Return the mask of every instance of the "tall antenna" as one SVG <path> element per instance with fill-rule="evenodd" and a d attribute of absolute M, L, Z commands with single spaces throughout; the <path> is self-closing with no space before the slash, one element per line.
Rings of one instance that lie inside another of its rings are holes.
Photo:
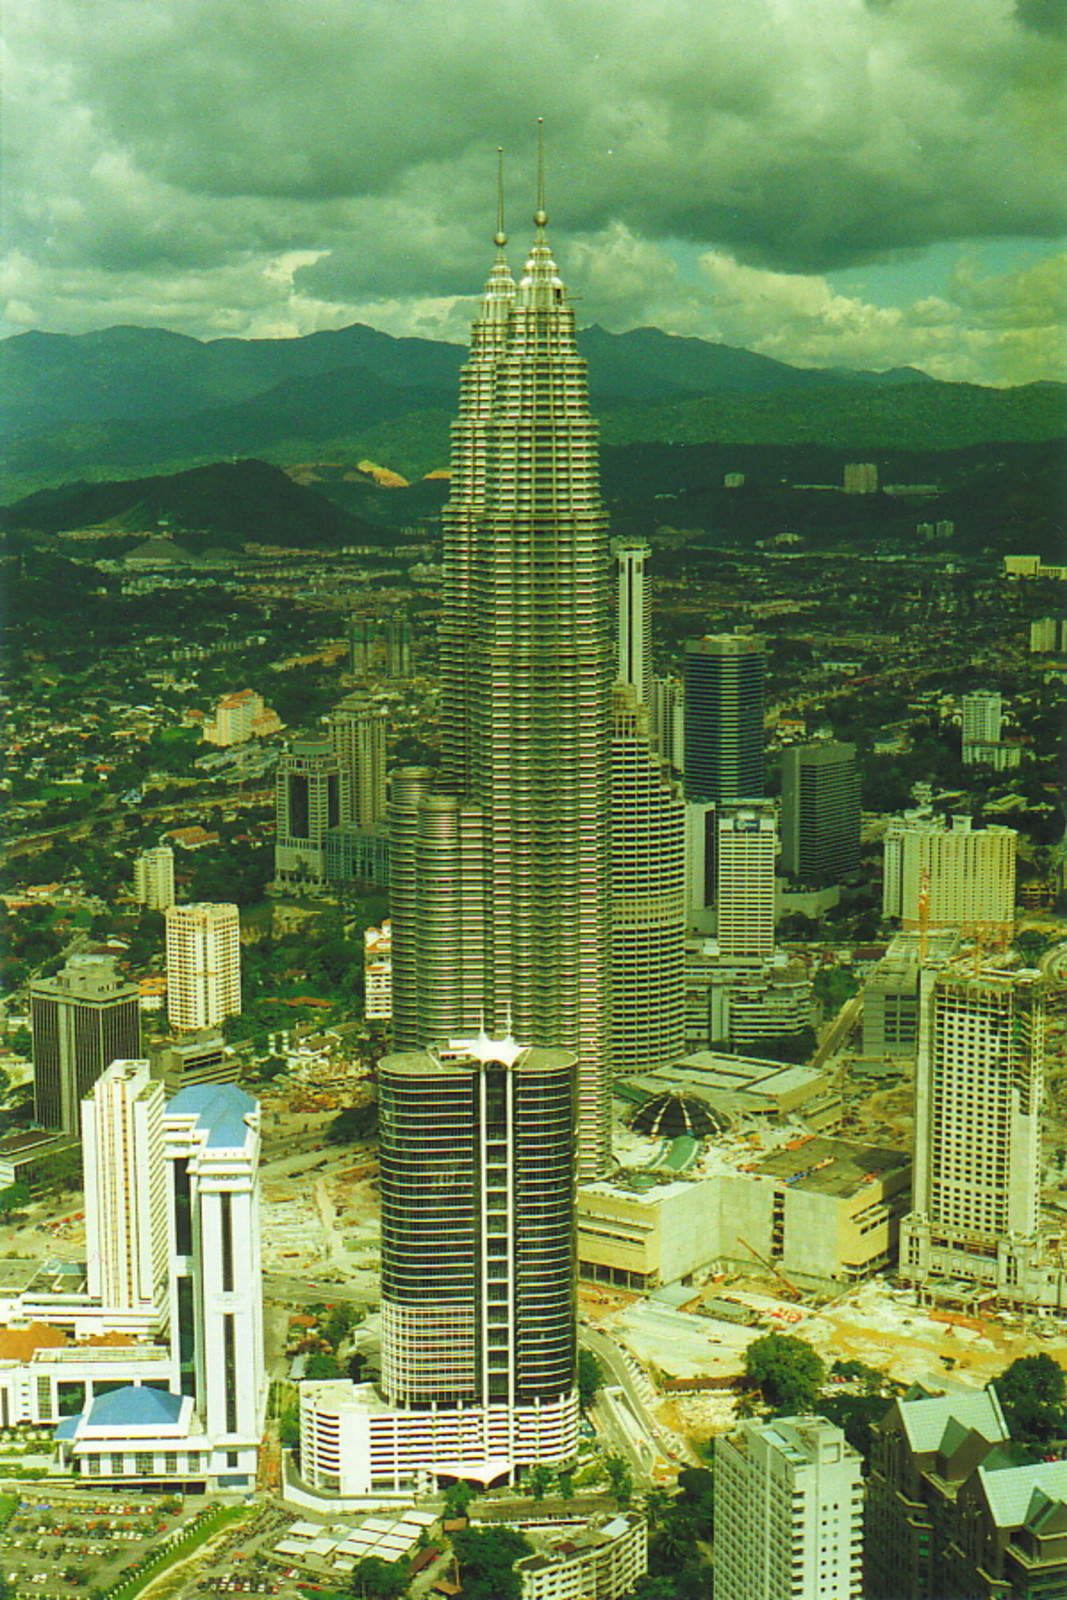
<path fill-rule="evenodd" d="M 497 230 L 494 236 L 494 242 L 498 248 L 502 249 L 507 242 L 507 237 L 504 225 L 504 187 L 503 164 L 503 147 L 498 147 L 497 219 Z"/>
<path fill-rule="evenodd" d="M 545 208 L 544 158 L 543 118 L 538 118 L 538 153 L 537 176 L 537 209 L 534 216 L 534 221 L 538 228 L 543 228 L 548 220 Z"/>

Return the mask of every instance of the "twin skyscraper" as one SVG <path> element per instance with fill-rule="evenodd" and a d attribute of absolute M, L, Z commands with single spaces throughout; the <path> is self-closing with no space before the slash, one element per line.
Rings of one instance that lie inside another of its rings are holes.
<path fill-rule="evenodd" d="M 453 425 L 451 494 L 444 513 L 444 595 L 440 637 L 442 763 L 439 775 L 410 770 L 393 775 L 391 874 L 395 1043 L 402 1050 L 479 1032 L 508 1033 L 525 1044 L 570 1050 L 578 1059 L 579 1170 L 591 1176 L 605 1169 L 609 1153 L 610 760 L 614 647 L 610 629 L 608 520 L 599 492 L 597 428 L 589 413 L 586 367 L 576 348 L 574 314 L 546 240 L 543 195 L 539 195 L 534 245 L 517 286 L 505 263 L 503 226 L 461 381 L 459 417 Z"/>

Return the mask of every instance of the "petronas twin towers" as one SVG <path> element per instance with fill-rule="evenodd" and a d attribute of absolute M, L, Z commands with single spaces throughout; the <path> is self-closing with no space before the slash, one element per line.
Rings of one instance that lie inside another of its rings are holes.
<path fill-rule="evenodd" d="M 461 380 L 459 417 L 453 426 L 451 495 L 444 513 L 444 598 L 440 632 L 442 764 L 439 774 L 410 769 L 394 775 L 392 885 L 395 1041 L 400 1050 L 478 1031 L 509 1032 L 522 1043 L 569 1048 L 579 1059 L 579 1168 L 589 1176 L 604 1169 L 608 1156 L 610 1095 L 607 1057 L 609 756 L 613 653 L 608 620 L 608 528 L 599 493 L 596 426 L 589 413 L 586 365 L 577 352 L 573 312 L 546 239 L 543 197 L 539 196 L 534 245 L 517 286 L 505 261 L 503 227 Z"/>

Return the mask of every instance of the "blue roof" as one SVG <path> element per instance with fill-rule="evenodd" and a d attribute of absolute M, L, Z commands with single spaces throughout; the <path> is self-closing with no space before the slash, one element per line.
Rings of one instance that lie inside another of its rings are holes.
<path fill-rule="evenodd" d="M 157 1426 L 172 1425 L 179 1421 L 183 1404 L 183 1396 L 145 1386 L 126 1386 L 95 1398 L 86 1419 L 89 1426 Z"/>
<path fill-rule="evenodd" d="M 253 1097 L 233 1084 L 203 1084 L 189 1086 L 179 1091 L 167 1104 L 167 1111 L 182 1115 L 196 1114 L 198 1124 L 207 1130 L 207 1145 L 222 1148 L 244 1148 L 248 1130 L 244 1119 L 256 1110 L 257 1102 Z"/>
<path fill-rule="evenodd" d="M 65 1418 L 55 1427 L 53 1438 L 58 1439 L 73 1439 L 77 1427 L 82 1418 L 82 1412 Z"/>

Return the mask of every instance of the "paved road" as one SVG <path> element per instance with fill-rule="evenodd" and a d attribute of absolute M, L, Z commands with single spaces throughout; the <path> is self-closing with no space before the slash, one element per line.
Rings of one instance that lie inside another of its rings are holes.
<path fill-rule="evenodd" d="M 610 1376 L 610 1386 L 620 1391 L 620 1398 L 606 1397 L 606 1406 L 597 1408 L 597 1414 L 618 1453 L 630 1462 L 635 1474 L 635 1486 L 651 1487 L 655 1465 L 686 1464 L 691 1458 L 685 1441 L 665 1429 L 650 1413 L 623 1351 L 609 1335 L 584 1322 L 579 1325 L 579 1343 L 595 1355 Z"/>

